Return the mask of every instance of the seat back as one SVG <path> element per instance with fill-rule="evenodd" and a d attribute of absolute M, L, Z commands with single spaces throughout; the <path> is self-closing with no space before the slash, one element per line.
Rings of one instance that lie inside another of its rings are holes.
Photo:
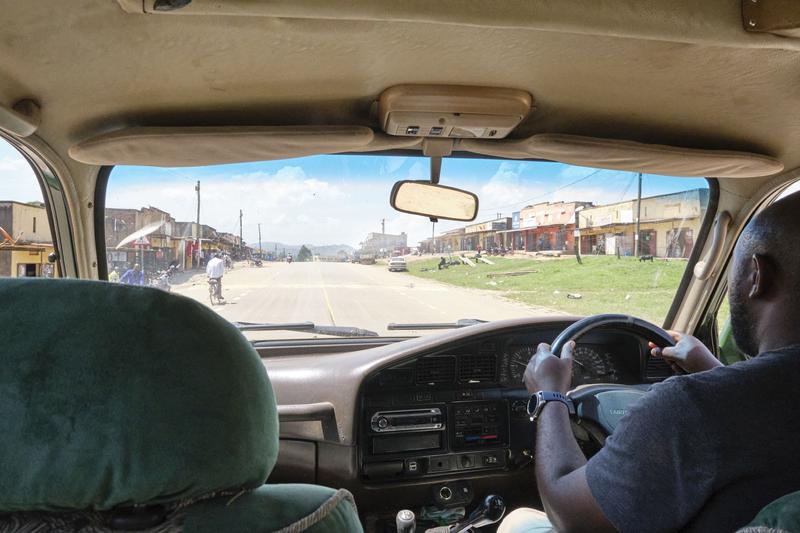
<path fill-rule="evenodd" d="M 160 506 L 168 511 L 196 501 L 252 490 L 262 485 L 275 464 L 278 448 L 278 423 L 274 396 L 262 362 L 252 347 L 232 325 L 196 301 L 154 289 L 91 281 L 32 279 L 0 279 L 0 472 L 0 513 L 93 513 L 139 506 L 138 510 Z"/>
<path fill-rule="evenodd" d="M 764 507 L 748 525 L 738 531 L 737 533 L 783 533 L 796 532 L 800 531 L 800 490 L 783 496 Z"/>

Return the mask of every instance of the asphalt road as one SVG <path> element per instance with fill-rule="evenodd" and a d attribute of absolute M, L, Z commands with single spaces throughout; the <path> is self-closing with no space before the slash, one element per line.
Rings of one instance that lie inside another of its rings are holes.
<path fill-rule="evenodd" d="M 173 286 L 173 292 L 187 296 L 206 304 L 228 320 L 254 322 L 295 322 L 310 321 L 316 324 L 360 327 L 385 335 L 416 335 L 424 332 L 402 331 L 386 331 L 388 323 L 450 322 L 463 318 L 476 318 L 490 320 L 531 315 L 553 315 L 551 310 L 532 307 L 505 299 L 495 292 L 463 288 L 414 277 L 406 273 L 388 272 L 385 266 L 318 262 L 314 263 L 265 263 L 263 267 L 250 267 L 241 262 L 223 277 L 224 305 L 210 306 L 205 275 L 197 274 L 185 283 Z M 297 337 L 283 332 L 269 332 L 258 337 Z"/>

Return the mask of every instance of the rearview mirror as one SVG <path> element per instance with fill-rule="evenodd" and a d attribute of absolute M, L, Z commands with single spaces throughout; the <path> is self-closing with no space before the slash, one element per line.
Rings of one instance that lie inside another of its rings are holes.
<path fill-rule="evenodd" d="M 391 192 L 390 203 L 393 208 L 401 212 L 426 216 L 431 218 L 462 221 L 471 221 L 476 218 L 478 211 L 478 197 L 472 192 L 424 181 L 415 181 L 405 180 L 395 183 Z"/>

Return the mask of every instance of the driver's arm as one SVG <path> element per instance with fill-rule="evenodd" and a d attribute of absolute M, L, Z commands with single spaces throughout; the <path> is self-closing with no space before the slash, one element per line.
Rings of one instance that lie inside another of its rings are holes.
<path fill-rule="evenodd" d="M 536 450 L 536 472 L 538 487 L 549 518 L 559 531 L 606 531 L 610 530 L 663 532 L 683 529 L 713 495 L 719 474 L 717 442 L 713 436 L 723 434 L 716 419 L 705 416 L 699 407 L 704 403 L 697 391 L 707 386 L 707 374 L 702 372 L 693 376 L 674 377 L 654 386 L 644 397 L 631 406 L 601 450 L 587 462 L 574 439 L 566 407 L 553 402 L 546 404 L 538 420 Z M 526 369 L 524 380 L 529 391 L 550 390 L 565 393 L 570 386 L 573 343 L 569 343 L 562 351 L 562 359 L 553 356 L 548 345 L 542 343 Z"/>
<path fill-rule="evenodd" d="M 549 402 L 543 409 L 537 421 L 537 434 L 535 454 L 535 469 L 538 488 L 549 519 L 559 532 L 582 531 L 616 531 L 607 519 L 590 491 L 585 472 L 586 459 L 578 446 L 572 431 L 567 407 L 557 402 Z M 536 355 L 526 370 L 525 383 L 530 393 L 543 390 L 566 393 L 570 385 L 573 342 L 569 342 L 562 351 L 562 359 L 551 356 L 548 344 L 540 344 Z"/>

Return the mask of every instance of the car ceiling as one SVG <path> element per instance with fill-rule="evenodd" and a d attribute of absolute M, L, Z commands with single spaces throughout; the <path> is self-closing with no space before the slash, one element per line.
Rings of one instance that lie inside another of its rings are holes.
<path fill-rule="evenodd" d="M 70 145 L 97 133 L 129 125 L 166 126 L 219 125 L 377 125 L 373 101 L 386 87 L 407 83 L 467 84 L 525 89 L 533 95 L 536 109 L 511 136 L 524 137 L 537 133 L 568 133 L 710 149 L 746 150 L 776 157 L 789 169 L 800 165 L 800 95 L 797 91 L 800 40 L 744 31 L 740 1 L 649 0 L 550 2 L 511 1 L 502 3 L 353 1 L 334 3 L 314 1 L 252 3 L 236 0 L 226 3 L 195 0 L 185 14 L 128 14 L 119 4 L 136 7 L 137 1 L 84 0 L 80 1 L 40 0 L 36 2 L 3 2 L 0 32 L 0 103 L 7 106 L 28 97 L 41 104 L 41 122 L 37 135 L 64 157 Z M 245 11 L 258 16 L 225 15 Z"/>

